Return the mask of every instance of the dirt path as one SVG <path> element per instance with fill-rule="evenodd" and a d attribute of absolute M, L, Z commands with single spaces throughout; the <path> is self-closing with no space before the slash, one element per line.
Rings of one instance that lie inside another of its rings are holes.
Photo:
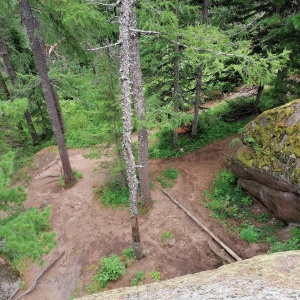
<path fill-rule="evenodd" d="M 107 256 L 113 253 L 120 254 L 123 249 L 131 245 L 130 220 L 127 208 L 120 210 L 116 210 L 104 208 L 99 204 L 97 197 L 93 191 L 94 186 L 107 180 L 107 170 L 99 168 L 100 159 L 84 159 L 84 150 L 70 150 L 70 157 L 73 168 L 84 174 L 83 178 L 71 189 L 64 190 L 57 185 L 57 178 L 60 174 L 61 168 L 57 153 L 50 147 L 39 152 L 35 157 L 39 169 L 35 174 L 27 190 L 29 197 L 26 205 L 42 207 L 48 204 L 52 205 L 52 214 L 51 223 L 58 236 L 58 244 L 54 251 L 46 257 L 46 263 L 51 262 L 64 251 L 64 255 L 46 272 L 32 292 L 21 299 L 26 300 L 66 300 L 74 296 L 81 296 L 87 293 L 86 288 L 91 282 L 91 276 L 97 272 L 96 268 L 102 256 Z M 246 259 L 264 251 L 263 246 L 258 245 L 250 246 L 235 236 L 229 235 L 223 227 L 210 218 L 210 213 L 202 203 L 204 198 L 203 191 L 208 188 L 214 177 L 214 173 L 221 170 L 224 166 L 226 158 L 230 156 L 232 149 L 227 146 L 231 138 L 216 142 L 195 152 L 176 159 L 159 159 L 150 161 L 150 167 L 151 177 L 154 187 L 152 195 L 155 201 L 153 209 L 146 214 L 140 216 L 140 226 L 142 241 L 146 257 L 127 268 L 126 275 L 116 282 L 109 285 L 108 289 L 130 285 L 130 280 L 138 269 L 147 273 L 154 270 L 160 272 L 162 279 L 166 279 L 219 267 L 223 263 L 210 249 L 211 238 L 192 221 L 162 193 L 161 185 L 156 179 L 160 172 L 170 166 L 179 171 L 179 177 L 175 185 L 167 190 L 240 256 Z M 27 289 L 44 267 L 32 266 L 24 272 Z M 165 245 L 160 240 L 161 235 L 167 231 L 172 231 L 174 238 L 169 244 Z M 143 283 L 154 282 L 148 275 Z"/>

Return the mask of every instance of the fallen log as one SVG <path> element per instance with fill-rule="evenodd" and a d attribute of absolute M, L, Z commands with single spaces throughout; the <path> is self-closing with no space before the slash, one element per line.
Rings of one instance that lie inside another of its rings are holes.
<path fill-rule="evenodd" d="M 242 258 L 241 258 L 231 249 L 226 245 L 212 232 L 201 222 L 184 207 L 177 201 L 174 197 L 164 190 L 163 191 L 171 200 L 174 203 L 180 208 L 196 223 L 205 231 L 221 246 L 234 258 L 238 261 L 242 261 Z"/>

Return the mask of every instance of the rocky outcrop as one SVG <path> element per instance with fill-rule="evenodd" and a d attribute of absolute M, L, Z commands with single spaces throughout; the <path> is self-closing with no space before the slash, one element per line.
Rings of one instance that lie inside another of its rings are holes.
<path fill-rule="evenodd" d="M 10 300 L 16 294 L 19 289 L 21 281 L 20 274 L 12 268 L 6 259 L 0 255 L 0 299 L 3 300 Z"/>
<path fill-rule="evenodd" d="M 265 112 L 245 126 L 242 136 L 242 142 L 238 147 L 231 161 L 231 171 L 239 177 L 239 184 L 258 199 L 278 218 L 285 223 L 295 223 L 300 224 L 300 98 L 280 107 Z"/>
<path fill-rule="evenodd" d="M 277 300 L 293 300 L 300 299 L 300 281 L 299 277 L 300 267 L 300 251 L 290 251 L 274 254 L 257 256 L 253 258 L 221 267 L 218 269 L 180 277 L 158 283 L 134 287 L 113 290 L 96 294 L 79 299 L 82 300 L 140 300 L 168 300 L 166 299 L 187 300 L 197 299 L 206 300 L 227 300 L 231 299 L 256 300 L 268 299 Z"/>

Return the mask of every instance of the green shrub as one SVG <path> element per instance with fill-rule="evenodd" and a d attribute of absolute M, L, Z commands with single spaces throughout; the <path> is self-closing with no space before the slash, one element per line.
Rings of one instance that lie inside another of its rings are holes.
<path fill-rule="evenodd" d="M 242 229 L 241 229 L 239 234 L 241 238 L 245 240 L 249 243 L 254 243 L 259 241 L 261 236 L 260 234 L 260 230 L 257 228 L 251 225 L 247 225 L 246 228 Z"/>
<path fill-rule="evenodd" d="M 162 234 L 160 239 L 162 243 L 165 243 L 169 240 L 173 238 L 173 233 L 171 231 L 167 231 L 163 233 Z"/>
<path fill-rule="evenodd" d="M 174 180 L 178 178 L 178 176 L 179 172 L 176 170 L 170 167 L 169 167 L 163 172 L 163 176 L 168 179 L 172 179 Z"/>
<path fill-rule="evenodd" d="M 161 176 L 157 177 L 157 182 L 158 180 L 161 184 L 163 188 L 169 187 L 173 187 L 175 182 L 173 181 L 176 180 L 178 178 L 179 172 L 176 170 L 170 167 L 169 167 L 161 173 Z"/>
<path fill-rule="evenodd" d="M 273 253 L 275 252 L 279 252 L 293 250 L 300 250 L 300 230 L 299 228 L 295 228 L 291 230 L 291 238 L 288 240 L 284 242 L 275 242 L 271 247 L 269 252 Z"/>
<path fill-rule="evenodd" d="M 238 219 L 243 218 L 247 213 L 245 209 L 251 205 L 252 201 L 243 191 L 237 184 L 237 177 L 232 173 L 226 170 L 224 170 L 219 173 L 217 173 L 216 177 L 209 190 L 205 190 L 204 193 L 206 197 L 206 202 L 205 206 L 213 211 L 212 216 L 216 218 L 224 220 L 231 217 Z"/>
<path fill-rule="evenodd" d="M 93 275 L 93 280 L 100 283 L 102 288 L 105 288 L 109 282 L 110 281 L 114 281 L 118 279 L 123 275 L 125 274 L 125 266 L 122 262 L 119 256 L 112 254 L 111 256 L 107 257 L 102 257 L 100 261 L 101 265 L 101 267 L 98 272 L 94 277 Z"/>
<path fill-rule="evenodd" d="M 145 275 L 143 271 L 137 271 L 135 274 L 134 278 L 131 279 L 131 285 L 134 286 L 141 284 L 145 277 Z"/>
<path fill-rule="evenodd" d="M 100 194 L 100 200 L 102 204 L 106 207 L 111 206 L 114 208 L 120 207 L 129 207 L 130 204 L 129 199 L 129 191 L 128 187 L 122 187 L 122 185 L 118 182 L 120 181 L 112 181 L 108 183 L 108 184 L 103 190 Z"/>
<path fill-rule="evenodd" d="M 153 271 L 149 272 L 149 273 L 152 279 L 156 282 L 160 282 L 161 278 L 161 273 L 157 271 Z"/>

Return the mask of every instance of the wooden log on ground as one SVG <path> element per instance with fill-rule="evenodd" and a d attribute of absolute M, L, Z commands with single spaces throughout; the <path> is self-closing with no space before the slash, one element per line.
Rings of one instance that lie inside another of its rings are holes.
<path fill-rule="evenodd" d="M 196 223 L 205 231 L 220 245 L 234 258 L 238 261 L 242 261 L 242 258 L 241 258 L 231 249 L 226 245 L 212 232 L 201 222 L 184 207 L 177 201 L 174 197 L 164 190 L 163 191 L 171 200 L 174 203 L 180 208 Z"/>

